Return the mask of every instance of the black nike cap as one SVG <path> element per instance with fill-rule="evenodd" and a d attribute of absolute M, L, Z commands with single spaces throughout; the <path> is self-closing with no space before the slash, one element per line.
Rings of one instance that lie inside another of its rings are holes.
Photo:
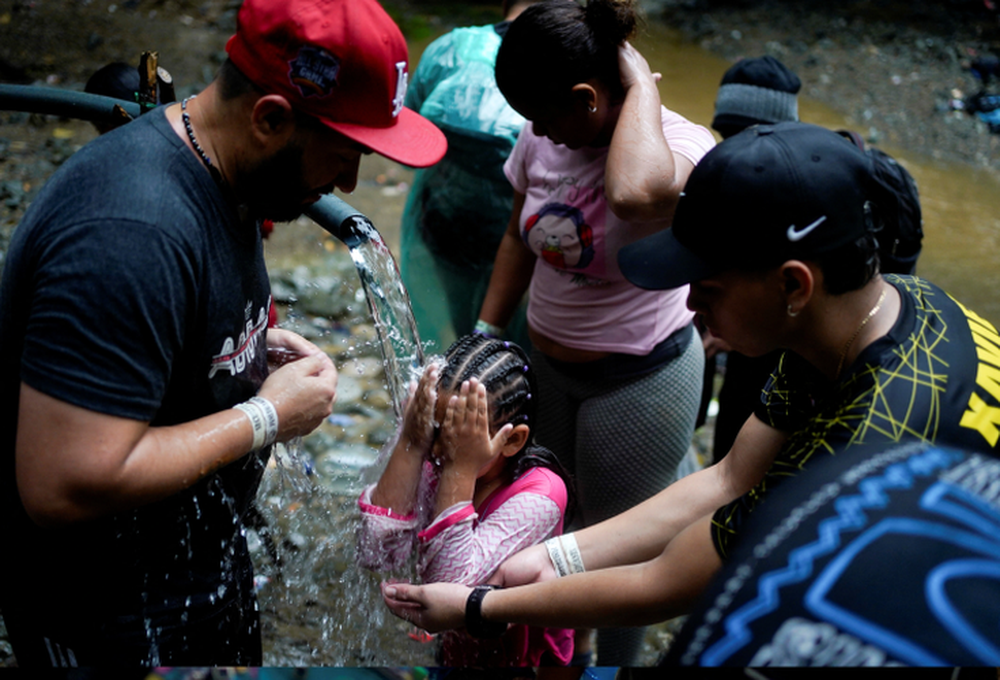
<path fill-rule="evenodd" d="M 869 228 L 865 210 L 872 181 L 872 166 L 866 155 L 844 137 L 823 127 L 797 122 L 754 126 L 716 145 L 695 167 L 680 198 L 671 227 L 620 249 L 619 264 L 623 275 L 636 286 L 647 289 L 671 289 L 739 267 L 764 267 L 793 259 L 808 260 L 861 238 Z"/>

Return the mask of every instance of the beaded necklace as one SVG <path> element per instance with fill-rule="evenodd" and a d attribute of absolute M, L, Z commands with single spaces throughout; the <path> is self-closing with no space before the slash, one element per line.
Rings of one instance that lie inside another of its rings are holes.
<path fill-rule="evenodd" d="M 210 173 L 214 181 L 220 186 L 225 187 L 226 183 L 218 169 L 198 142 L 191 123 L 190 115 L 187 110 L 187 102 L 196 96 L 192 95 L 182 100 L 181 105 L 182 112 L 181 116 L 188 137 L 192 145 L 203 163 Z"/>

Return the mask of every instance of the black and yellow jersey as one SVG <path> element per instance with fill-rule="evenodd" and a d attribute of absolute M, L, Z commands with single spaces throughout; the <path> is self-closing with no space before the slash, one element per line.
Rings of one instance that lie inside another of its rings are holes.
<path fill-rule="evenodd" d="M 994 326 L 926 280 L 909 276 L 888 275 L 885 279 L 898 289 L 902 302 L 899 317 L 890 332 L 866 347 L 843 377 L 834 385 L 797 354 L 785 352 L 764 388 L 755 415 L 765 423 L 791 434 L 761 482 L 744 496 L 717 510 L 713 518 L 713 542 L 724 560 L 745 519 L 770 490 L 807 467 L 815 459 L 852 446 L 915 441 L 954 446 L 970 451 L 1000 454 L 1000 336 Z"/>

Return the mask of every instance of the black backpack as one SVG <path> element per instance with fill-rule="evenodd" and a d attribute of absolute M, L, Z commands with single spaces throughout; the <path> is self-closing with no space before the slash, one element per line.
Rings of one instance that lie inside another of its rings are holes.
<path fill-rule="evenodd" d="M 887 273 L 913 274 L 922 246 L 923 231 L 921 206 L 916 182 L 909 172 L 888 154 L 878 148 L 866 146 L 860 135 L 851 131 L 842 130 L 837 131 L 867 154 L 873 165 L 873 174 L 877 185 L 875 201 L 879 227 L 877 238 L 879 244 L 880 272 Z"/>

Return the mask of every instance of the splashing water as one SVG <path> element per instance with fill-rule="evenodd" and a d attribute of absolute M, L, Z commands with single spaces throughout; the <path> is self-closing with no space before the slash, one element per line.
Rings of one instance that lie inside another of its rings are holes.
<path fill-rule="evenodd" d="M 434 665 L 434 646 L 416 638 L 412 626 L 392 616 L 382 602 L 378 583 L 385 578 L 414 579 L 413 563 L 403 573 L 381 574 L 362 569 L 355 560 L 355 534 L 359 521 L 357 500 L 365 484 L 376 479 L 394 442 L 328 438 L 316 434 L 276 447 L 257 496 L 257 507 L 265 522 L 248 529 L 247 536 L 254 554 L 256 579 L 263 626 L 266 665 L 282 666 L 398 666 L 414 664 Z M 395 261 L 378 231 L 366 217 L 354 213 L 340 200 L 329 202 L 338 212 L 332 216 L 309 214 L 324 228 L 346 244 L 361 283 L 378 339 L 385 384 L 396 425 L 400 422 L 410 382 L 418 378 L 425 360 L 408 296 Z M 353 412 L 346 406 L 348 410 L 335 413 L 330 422 L 350 424 Z M 376 351 L 351 343 L 350 351 Z M 358 410 L 373 411 L 368 405 L 357 404 Z"/>

